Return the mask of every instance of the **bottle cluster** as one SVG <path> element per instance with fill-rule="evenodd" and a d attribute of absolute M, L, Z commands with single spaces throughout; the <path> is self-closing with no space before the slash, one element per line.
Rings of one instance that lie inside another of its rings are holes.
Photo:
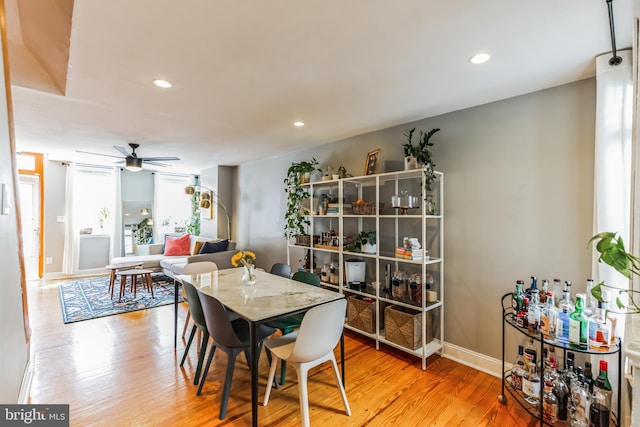
<path fill-rule="evenodd" d="M 585 362 L 584 367 L 575 365 L 575 361 L 573 352 L 568 352 L 564 369 L 560 369 L 555 354 L 555 347 L 546 348 L 543 357 L 539 360 L 532 338 L 529 342 L 526 347 L 519 345 L 518 356 L 511 370 L 510 383 L 517 393 L 521 393 L 524 400 L 539 410 L 541 404 L 544 419 L 552 423 L 560 420 L 569 422 L 571 426 L 588 427 L 606 427 L 610 426 L 612 390 L 608 377 L 608 365 L 606 360 L 599 360 L 599 373 L 594 380 L 591 363 Z M 539 372 L 543 372 L 543 378 L 540 378 Z"/>
<path fill-rule="evenodd" d="M 592 278 L 587 280 L 585 294 L 578 294 L 573 299 L 570 281 L 564 281 L 564 288 L 560 279 L 554 279 L 554 286 L 552 291 L 548 280 L 543 280 L 541 289 L 538 289 L 537 278 L 532 275 L 530 288 L 525 289 L 523 280 L 516 281 L 515 290 L 512 295 L 512 316 L 517 325 L 528 329 L 529 333 L 539 333 L 543 335 L 545 340 L 554 343 L 567 344 L 581 350 L 594 350 L 607 351 L 616 341 L 616 318 L 608 313 L 608 302 L 598 302 L 592 294 L 593 282 Z M 561 298 L 556 302 L 556 296 L 561 294 Z M 607 295 L 603 299 L 608 300 Z"/>

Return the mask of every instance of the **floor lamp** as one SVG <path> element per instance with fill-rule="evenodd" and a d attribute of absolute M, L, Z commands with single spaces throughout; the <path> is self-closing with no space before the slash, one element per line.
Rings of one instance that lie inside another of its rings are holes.
<path fill-rule="evenodd" d="M 227 238 L 231 240 L 230 225 L 230 217 L 227 209 L 224 203 L 217 193 L 211 189 L 201 185 L 189 185 L 185 187 L 185 193 L 189 195 L 198 194 L 200 195 L 200 199 L 199 204 L 200 208 L 205 209 L 211 209 L 212 205 L 215 204 L 219 205 L 222 209 L 226 217 L 227 223 Z"/>

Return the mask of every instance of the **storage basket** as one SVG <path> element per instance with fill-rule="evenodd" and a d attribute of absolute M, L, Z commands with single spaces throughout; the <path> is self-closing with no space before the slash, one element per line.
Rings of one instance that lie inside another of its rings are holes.
<path fill-rule="evenodd" d="M 295 245 L 311 247 L 311 236 L 309 235 L 296 235 L 295 237 L 296 241 Z M 314 245 L 320 242 L 320 235 L 314 235 L 313 237 L 313 241 Z"/>
<path fill-rule="evenodd" d="M 364 203 L 352 203 L 353 213 L 356 215 L 376 215 L 376 205 L 379 211 L 384 207 L 385 203 L 378 203 L 380 204 L 366 202 Z"/>
<path fill-rule="evenodd" d="M 375 333 L 375 321 L 376 317 L 375 306 L 375 301 L 369 302 L 362 300 L 361 297 L 353 296 L 347 297 L 347 323 L 348 325 L 368 333 Z"/>
<path fill-rule="evenodd" d="M 387 340 L 394 343 L 413 350 L 420 348 L 422 336 L 422 323 L 421 312 L 398 306 L 389 306 L 385 308 L 385 335 Z M 432 317 L 432 313 L 427 311 L 427 331 L 426 344 L 433 340 L 433 336 L 431 331 Z"/>

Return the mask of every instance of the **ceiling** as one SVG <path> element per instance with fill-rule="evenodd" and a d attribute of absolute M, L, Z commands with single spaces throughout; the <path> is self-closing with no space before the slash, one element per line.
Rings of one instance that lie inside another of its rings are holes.
<path fill-rule="evenodd" d="M 112 147 L 140 143 L 139 156 L 177 156 L 182 159 L 164 170 L 175 172 L 196 172 L 215 165 L 235 165 L 384 128 L 580 80 L 595 75 L 595 56 L 611 50 L 606 0 L 538 0 L 534 1 L 474 0 L 443 1 L 423 0 L 324 0 L 306 1 L 284 0 L 230 2 L 217 0 L 74 0 L 6 0 L 6 13 L 17 150 L 49 153 L 52 159 L 108 164 L 118 159 L 75 154 L 79 150 L 118 155 Z M 614 0 L 617 48 L 631 48 L 633 0 Z M 490 62 L 472 66 L 468 58 L 480 50 L 492 55 Z M 151 83 L 157 77 L 174 83 L 171 89 L 160 89 Z M 297 119 L 306 123 L 304 127 L 292 126 Z"/>

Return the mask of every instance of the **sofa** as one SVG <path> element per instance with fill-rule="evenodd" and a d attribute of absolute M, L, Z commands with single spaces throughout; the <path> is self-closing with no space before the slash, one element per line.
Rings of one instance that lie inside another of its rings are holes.
<path fill-rule="evenodd" d="M 212 261 L 221 269 L 232 268 L 231 259 L 236 252 L 236 242 L 229 240 L 227 250 L 212 253 L 194 254 L 194 252 L 201 245 L 196 242 L 219 242 L 219 239 L 202 236 L 189 235 L 190 246 L 189 255 L 168 256 L 163 254 L 165 253 L 164 243 L 141 245 L 137 245 L 137 254 L 132 256 L 120 257 L 113 257 L 109 263 L 113 265 L 117 264 L 135 262 L 142 262 L 142 268 L 151 270 L 155 272 L 161 272 L 170 277 L 174 277 L 182 273 L 183 267 L 190 263 L 206 261 Z"/>

